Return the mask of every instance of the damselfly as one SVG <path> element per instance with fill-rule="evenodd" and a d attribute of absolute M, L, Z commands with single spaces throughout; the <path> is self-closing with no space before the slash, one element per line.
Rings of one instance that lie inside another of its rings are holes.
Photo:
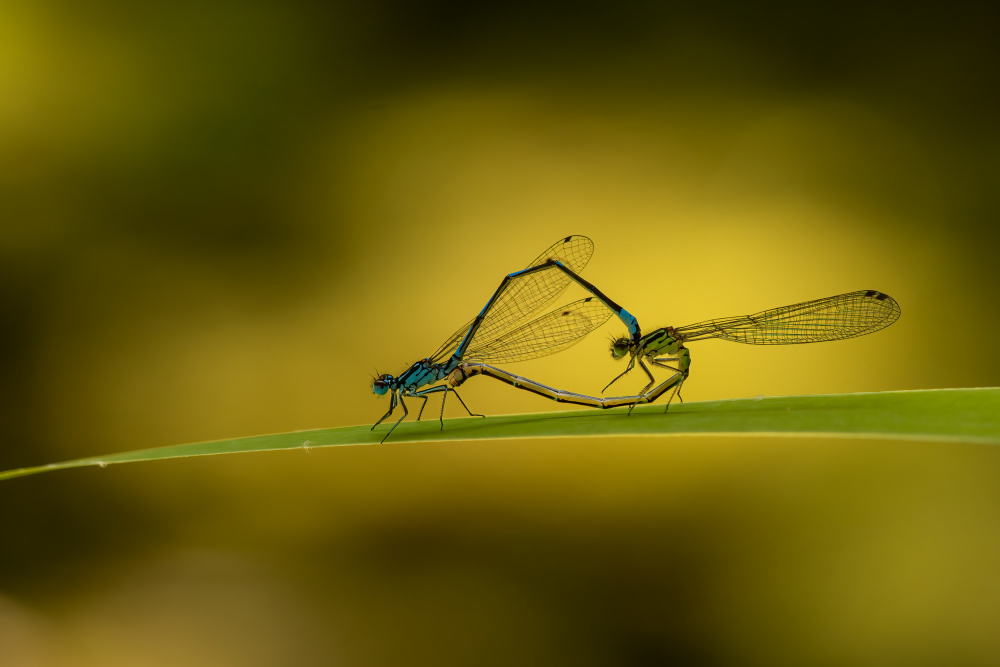
<path fill-rule="evenodd" d="M 434 354 L 413 364 L 399 376 L 382 374 L 372 380 L 372 391 L 380 396 L 390 392 L 390 405 L 386 414 L 373 426 L 372 430 L 393 413 L 398 401 L 404 412 L 383 438 L 383 442 L 408 414 L 403 396 L 423 399 L 417 419 L 419 420 L 430 394 L 443 392 L 440 420 L 443 429 L 443 411 L 448 392 L 452 391 L 469 414 L 473 415 L 452 385 L 435 385 L 453 373 L 463 361 L 506 363 L 538 358 L 567 348 L 604 323 L 615 313 L 631 333 L 639 333 L 639 326 L 635 318 L 578 275 L 593 255 L 593 242 L 585 236 L 569 236 L 552 245 L 523 270 L 507 275 L 480 313 L 446 340 Z M 522 324 L 570 284 L 574 280 L 593 295 L 560 308 Z"/>
<path fill-rule="evenodd" d="M 863 290 L 764 311 L 750 315 L 710 320 L 682 327 L 663 327 L 643 336 L 630 329 L 630 335 L 611 340 L 610 352 L 616 361 L 630 355 L 629 366 L 606 386 L 605 390 L 629 372 L 638 364 L 649 378 L 648 384 L 635 396 L 600 398 L 559 390 L 482 363 L 464 363 L 453 375 L 453 386 L 460 386 L 467 377 L 482 374 L 560 402 L 606 408 L 630 405 L 630 411 L 636 404 L 650 403 L 673 388 L 667 408 L 675 395 L 679 397 L 683 383 L 687 379 L 691 362 L 690 353 L 684 343 L 713 338 L 755 345 L 796 344 L 847 339 L 872 333 L 890 325 L 899 318 L 901 311 L 897 302 L 887 294 L 872 290 Z M 657 381 L 645 363 L 674 372 L 668 379 L 650 390 Z"/>

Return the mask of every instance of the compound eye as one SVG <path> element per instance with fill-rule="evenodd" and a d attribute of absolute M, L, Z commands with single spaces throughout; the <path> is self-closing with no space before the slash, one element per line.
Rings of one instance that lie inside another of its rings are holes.
<path fill-rule="evenodd" d="M 388 392 L 390 384 L 392 380 L 392 376 L 387 374 L 383 374 L 374 379 L 371 384 L 373 393 L 380 395 L 384 395 Z"/>
<path fill-rule="evenodd" d="M 629 353 L 629 339 L 623 337 L 613 340 L 610 349 L 612 357 L 617 360 L 621 359 Z"/>

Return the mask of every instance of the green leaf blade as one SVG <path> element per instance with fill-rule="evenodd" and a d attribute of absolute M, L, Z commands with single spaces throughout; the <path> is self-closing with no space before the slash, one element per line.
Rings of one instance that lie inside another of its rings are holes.
<path fill-rule="evenodd" d="M 386 444 L 417 442 L 557 437 L 681 436 L 700 435 L 729 436 L 795 436 L 898 439 L 985 444 L 1000 444 L 1000 388 L 970 388 L 827 395 L 811 395 L 710 401 L 672 405 L 666 414 L 662 405 L 639 406 L 628 416 L 626 408 L 508 415 L 480 418 L 446 419 L 443 431 L 436 420 L 400 424 Z M 0 472 L 0 481 L 60 469 L 220 454 L 378 444 L 389 427 L 382 425 L 373 431 L 368 425 L 359 425 L 168 446 L 113 454 Z"/>

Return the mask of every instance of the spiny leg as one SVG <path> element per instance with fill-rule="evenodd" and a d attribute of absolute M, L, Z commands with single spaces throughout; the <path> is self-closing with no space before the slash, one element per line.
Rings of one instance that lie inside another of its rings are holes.
<path fill-rule="evenodd" d="M 645 365 L 641 359 L 639 362 L 639 365 L 646 374 L 649 379 L 648 383 L 639 393 L 639 395 L 644 395 L 655 383 L 655 378 L 649 370 Z"/>
<path fill-rule="evenodd" d="M 682 373 L 686 372 L 679 367 L 670 366 L 661 362 L 668 361 L 678 361 L 678 357 L 663 357 L 652 360 L 651 363 L 659 367 L 671 370 L 677 373 Z M 665 412 L 669 409 L 669 406 L 675 395 L 682 404 L 684 400 L 680 393 L 684 382 L 686 380 L 686 376 L 678 383 L 677 387 L 667 402 Z"/>
<path fill-rule="evenodd" d="M 390 429 L 383 438 L 380 442 L 380 444 L 384 443 L 385 441 L 396 427 L 408 416 L 408 411 L 404 401 L 403 402 L 402 392 L 399 395 L 399 404 L 403 407 L 404 413 Z"/>
<path fill-rule="evenodd" d="M 638 362 L 639 365 L 646 374 L 650 381 L 642 390 L 638 392 L 638 399 L 630 405 L 626 416 L 630 416 L 632 411 L 637 404 L 649 402 L 645 399 L 645 395 L 655 382 L 655 378 L 645 365 L 641 359 Z"/>
<path fill-rule="evenodd" d="M 676 373 L 651 391 L 642 393 L 629 407 L 629 415 L 635 405 L 651 403 L 658 399 L 666 391 L 672 389 L 671 395 L 666 404 L 665 413 L 669 408 L 669 406 L 675 394 L 679 394 L 680 389 L 686 378 L 686 374 Z"/>
<path fill-rule="evenodd" d="M 464 401 L 455 389 L 446 385 L 442 385 L 429 388 L 420 392 L 415 395 L 425 398 L 427 394 L 445 392 L 442 398 L 441 409 L 439 419 L 441 426 L 441 430 L 443 430 L 443 413 L 448 392 L 454 393 L 464 408 L 470 416 L 486 417 L 484 415 L 472 413 L 468 408 Z"/>
<path fill-rule="evenodd" d="M 441 412 L 439 419 L 441 423 L 441 428 L 443 431 L 443 417 L 444 401 L 447 395 L 447 392 L 451 390 L 447 385 L 438 385 L 430 388 L 415 392 L 410 395 L 423 399 L 424 402 L 421 408 L 421 413 L 422 415 L 423 407 L 426 406 L 428 395 L 434 393 L 445 392 L 445 396 L 442 401 Z"/>
<path fill-rule="evenodd" d="M 677 385 L 675 390 L 672 392 L 671 396 L 668 400 L 665 407 L 664 413 L 667 413 L 670 405 L 675 395 L 683 402 L 683 400 L 680 396 L 680 392 L 684 382 L 683 378 Z"/>
<path fill-rule="evenodd" d="M 673 357 L 662 357 L 648 360 L 652 365 L 672 371 L 676 374 L 659 386 L 656 391 L 657 391 L 666 384 L 678 378 L 680 379 L 673 385 L 675 388 L 667 402 L 665 412 L 668 410 L 674 395 L 678 395 L 681 387 L 687 376 L 685 371 L 678 367 L 671 366 L 662 362 L 667 361 L 678 361 L 678 359 Z M 653 381 L 651 382 L 639 392 L 639 399 L 634 403 L 630 405 L 628 413 L 630 415 L 635 406 L 640 403 L 650 403 L 658 398 L 662 393 L 658 393 L 652 400 L 648 398 Z M 640 359 L 639 364 L 652 380 L 653 376 Z"/>
<path fill-rule="evenodd" d="M 628 409 L 627 416 L 630 416 L 633 409 L 638 405 L 643 404 L 647 404 L 652 402 L 647 396 L 646 392 L 642 392 L 635 401 L 630 404 Z M 656 400 L 657 396 L 651 400 Z"/>
<path fill-rule="evenodd" d="M 418 413 L 418 417 L 417 417 L 416 421 L 420 421 L 422 414 L 424 408 L 426 407 L 427 397 L 419 394 L 420 393 L 415 393 L 414 396 L 423 399 L 423 403 Z"/>
<path fill-rule="evenodd" d="M 386 414 L 375 423 L 371 428 L 372 431 L 393 412 L 396 404 L 396 391 L 393 391 L 391 395 L 390 401 L 390 405 L 389 409 Z"/>
<path fill-rule="evenodd" d="M 449 391 L 453 391 L 449 386 L 444 385 L 442 386 L 433 387 L 423 392 L 426 394 L 439 392 L 443 391 L 444 393 L 440 407 L 439 420 L 440 425 L 439 430 L 443 430 L 443 414 L 447 397 Z M 425 397 L 425 403 L 426 401 L 426 395 Z"/>
<path fill-rule="evenodd" d="M 440 426 L 439 430 L 443 430 L 443 414 L 448 393 L 450 389 L 446 384 L 444 393 L 441 404 L 439 418 Z"/>
<path fill-rule="evenodd" d="M 620 374 L 611 381 L 602 391 L 603 394 L 613 384 L 623 377 L 633 369 L 635 364 L 636 357 L 632 356 L 626 369 Z"/>
<path fill-rule="evenodd" d="M 456 396 L 460 402 L 467 411 L 470 416 L 476 416 L 484 418 L 486 416 L 482 414 L 472 413 L 471 412 L 466 405 L 463 400 L 455 389 L 450 389 Z"/>
<path fill-rule="evenodd" d="M 658 367 L 670 370 L 679 373 L 684 372 L 678 367 L 671 366 L 662 362 L 667 361 L 675 361 L 678 359 L 674 357 L 663 357 L 661 358 L 657 358 L 651 361 L 650 363 Z"/>
<path fill-rule="evenodd" d="M 647 402 L 643 399 L 647 391 L 655 384 L 655 378 L 645 365 L 641 359 L 637 362 L 650 380 L 642 390 L 638 392 L 639 400 L 631 404 L 626 416 L 630 416 L 632 411 L 637 404 Z"/>
<path fill-rule="evenodd" d="M 643 371 L 646 373 L 650 380 L 648 384 L 638 393 L 639 399 L 635 402 L 631 404 L 627 413 L 629 417 L 635 406 L 641 403 L 647 403 L 646 394 L 655 382 L 655 378 L 640 359 L 639 364 Z"/>
<path fill-rule="evenodd" d="M 458 393 L 456 389 L 446 386 L 439 388 L 433 388 L 436 390 L 443 390 L 444 394 L 441 405 L 441 410 L 439 420 L 441 425 L 440 430 L 443 430 L 443 413 L 447 396 L 449 392 L 454 393 L 462 405 L 470 416 L 474 416 L 485 417 L 485 415 L 473 414 L 468 408 Z"/>
<path fill-rule="evenodd" d="M 627 416 L 630 416 L 632 411 L 638 404 L 646 402 L 642 396 L 640 396 L 639 399 L 629 405 L 629 408 L 627 412 Z"/>

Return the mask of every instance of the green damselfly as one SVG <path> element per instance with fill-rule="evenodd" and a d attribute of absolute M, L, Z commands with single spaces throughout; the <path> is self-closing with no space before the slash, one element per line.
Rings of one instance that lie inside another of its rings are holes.
<path fill-rule="evenodd" d="M 469 377 L 482 374 L 560 402 L 603 408 L 629 406 L 629 413 L 636 404 L 651 403 L 672 389 L 666 410 L 675 395 L 680 397 L 680 391 L 689 374 L 691 358 L 685 343 L 714 338 L 755 345 L 797 344 L 840 340 L 866 335 L 891 325 L 902 314 L 899 304 L 887 294 L 872 289 L 853 292 L 763 311 L 750 315 L 709 320 L 681 327 L 662 327 L 642 336 L 637 327 L 626 336 L 612 339 L 610 349 L 613 359 L 620 360 L 629 355 L 628 367 L 607 385 L 604 391 L 639 365 L 650 381 L 636 396 L 601 398 L 559 390 L 482 363 L 468 362 L 461 364 L 451 379 L 453 386 L 459 386 Z M 667 380 L 654 387 L 656 380 L 646 363 L 673 372 Z"/>

